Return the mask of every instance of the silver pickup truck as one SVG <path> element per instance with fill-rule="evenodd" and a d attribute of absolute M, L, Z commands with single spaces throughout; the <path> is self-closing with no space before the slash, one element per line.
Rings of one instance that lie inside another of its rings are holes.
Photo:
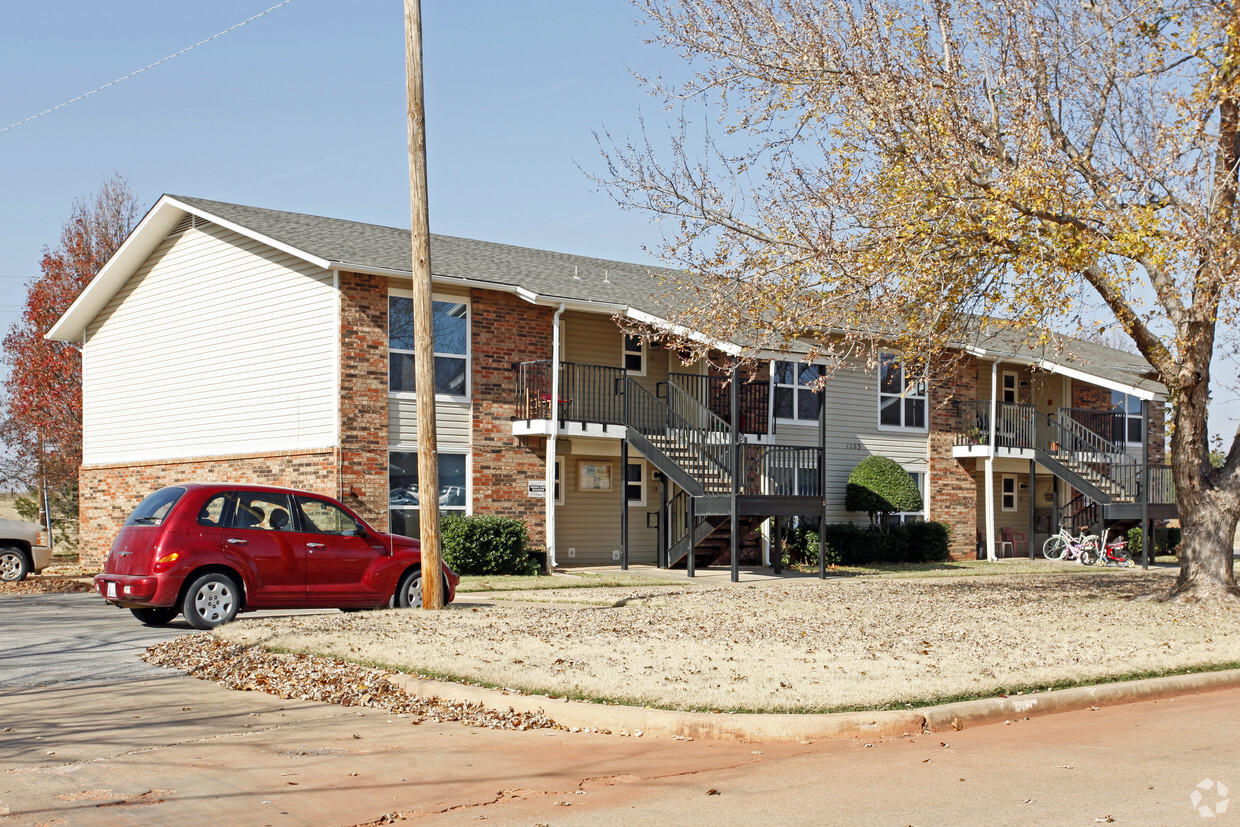
<path fill-rule="evenodd" d="M 39 573 L 50 564 L 53 550 L 42 542 L 42 528 L 38 524 L 8 519 L 0 519 L 0 581 L 21 581 L 31 572 Z"/>

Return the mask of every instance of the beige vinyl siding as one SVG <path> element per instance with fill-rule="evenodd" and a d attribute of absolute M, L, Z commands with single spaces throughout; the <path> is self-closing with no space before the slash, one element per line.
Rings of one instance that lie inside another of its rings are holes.
<path fill-rule="evenodd" d="M 826 501 L 828 522 L 868 522 L 867 514 L 845 511 L 843 506 L 848 476 L 862 459 L 870 455 L 880 455 L 894 460 L 910 472 L 927 472 L 928 437 L 925 431 L 878 428 L 877 372 L 859 365 L 839 369 L 826 383 L 826 436 Z M 776 444 L 817 446 L 819 440 L 818 423 L 795 424 L 780 420 L 773 437 Z"/>
<path fill-rule="evenodd" d="M 83 433 L 83 460 L 88 464 L 327 447 L 337 445 L 337 294 L 331 273 L 215 225 L 201 226 L 164 241 L 87 329 L 84 359 L 84 402 L 90 413 Z"/>
<path fill-rule="evenodd" d="M 436 400 L 436 428 L 438 445 L 445 449 L 469 449 L 472 415 L 470 403 L 465 401 Z M 389 397 L 388 411 L 389 439 L 390 446 L 416 446 L 417 436 L 416 400 L 406 397 Z"/>
<path fill-rule="evenodd" d="M 623 475 L 619 456 L 595 454 L 576 453 L 564 456 L 564 505 L 556 507 L 556 546 L 557 564 L 564 567 L 611 566 L 620 564 L 613 557 L 613 551 L 621 548 L 621 524 L 620 499 L 623 495 Z M 656 528 L 646 528 L 646 512 L 658 510 L 659 491 L 650 464 L 643 462 L 646 485 L 646 505 L 629 507 L 629 564 L 653 565 L 656 561 L 657 537 Z M 604 492 L 578 490 L 578 462 L 609 463 L 612 467 L 612 490 Z M 569 557 L 569 548 L 575 549 L 575 556 Z M 630 462 L 641 458 L 630 454 Z"/>
<path fill-rule="evenodd" d="M 996 532 L 996 541 L 1002 540 L 1000 528 L 1011 528 L 1015 533 L 1029 536 L 1030 514 L 1031 501 L 1029 489 L 1020 487 L 1028 484 L 1028 463 L 1003 463 L 997 460 L 994 472 L 994 508 Z M 978 493 L 978 508 L 977 525 L 984 538 L 986 533 L 985 478 L 984 466 L 980 464 L 975 476 Z M 1016 511 L 1002 510 L 1003 477 L 1015 477 Z M 1049 477 L 1039 477 L 1036 483 L 1039 487 L 1052 485 Z M 1022 557 L 1028 553 L 1022 544 L 1018 553 Z"/>
<path fill-rule="evenodd" d="M 622 367 L 623 334 L 615 321 L 610 315 L 568 311 L 562 317 L 564 347 L 562 361 L 571 363 L 615 367 Z M 671 357 L 665 347 L 650 348 L 647 344 L 645 376 L 633 376 L 635 380 L 653 393 L 657 383 L 666 382 Z"/>

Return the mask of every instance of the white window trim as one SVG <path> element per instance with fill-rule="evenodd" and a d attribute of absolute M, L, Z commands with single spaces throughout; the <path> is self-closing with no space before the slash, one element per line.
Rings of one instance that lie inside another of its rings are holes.
<path fill-rule="evenodd" d="M 893 512 L 892 517 L 899 517 L 899 523 L 903 524 L 913 517 L 920 518 L 921 521 L 928 521 L 928 508 L 929 502 L 926 488 L 928 480 L 928 472 L 920 469 L 913 470 L 905 469 L 918 483 L 918 487 L 923 501 L 923 505 L 922 510 L 909 512 Z"/>
<path fill-rule="evenodd" d="M 464 509 L 454 506 L 440 509 L 440 513 L 447 511 L 455 513 L 461 513 L 468 516 L 473 514 L 472 467 L 472 456 L 469 450 L 465 448 L 436 448 L 437 454 L 460 455 L 465 457 L 465 504 Z M 418 454 L 418 449 L 416 445 L 388 445 L 388 485 L 390 490 L 391 453 L 396 452 Z M 387 511 L 420 511 L 422 506 L 392 506 L 389 502 Z M 419 489 L 419 500 L 422 493 Z"/>
<path fill-rule="evenodd" d="M 648 487 L 648 476 L 649 472 L 644 460 L 634 460 L 630 459 L 627 465 L 637 465 L 640 469 L 640 487 L 641 495 L 639 500 L 633 501 L 628 500 L 628 491 L 629 481 L 627 477 L 627 467 L 623 471 L 623 495 L 629 508 L 637 508 L 646 507 L 647 503 Z"/>
<path fill-rule="evenodd" d="M 635 376 L 646 376 L 647 372 L 647 366 L 649 343 L 639 338 L 641 337 L 635 337 L 638 343 L 639 351 L 630 351 L 628 348 L 628 343 L 630 336 L 621 331 L 621 367 L 627 371 L 628 375 Z M 641 365 L 640 370 L 631 370 L 627 368 L 628 358 L 626 358 L 631 355 L 640 355 Z"/>
<path fill-rule="evenodd" d="M 911 394 L 904 392 L 898 395 L 901 400 L 910 398 L 921 399 L 924 403 L 924 418 L 926 424 L 922 426 L 896 425 L 889 425 L 881 422 L 883 398 L 897 395 L 882 392 L 881 373 L 883 360 L 887 357 L 893 357 L 897 355 L 889 352 L 881 352 L 878 366 L 877 399 L 877 404 L 875 412 L 877 430 L 896 433 L 928 433 L 930 416 L 928 377 L 923 375 L 922 380 L 927 391 L 923 394 Z M 901 368 L 906 388 L 908 384 L 907 378 L 908 370 L 904 360 L 896 360 Z M 904 418 L 904 407 L 901 403 L 900 408 L 901 423 Z"/>
<path fill-rule="evenodd" d="M 1007 391 L 1011 390 L 1013 397 L 1011 401 L 1013 405 L 1018 402 L 1019 392 L 1019 379 L 1017 373 L 1009 371 L 1004 371 L 1001 378 L 1000 391 L 1000 400 L 1006 402 L 1005 396 Z M 1006 382 L 1010 376 L 1012 383 L 1011 389 L 1007 387 Z"/>
<path fill-rule="evenodd" d="M 565 497 L 567 486 L 567 477 L 566 479 L 567 466 L 565 457 L 556 457 L 554 461 L 558 483 L 558 494 L 555 495 L 554 503 L 558 506 L 564 506 L 566 501 Z"/>
<path fill-rule="evenodd" d="M 770 393 L 769 393 L 771 417 L 776 423 L 798 425 L 816 424 L 818 420 L 818 415 L 811 419 L 778 417 L 775 411 L 776 388 L 788 388 L 793 390 L 793 403 L 794 411 L 799 410 L 799 389 L 808 389 L 808 385 L 796 384 L 792 385 L 776 381 L 778 362 L 788 362 L 797 366 L 796 376 L 799 380 L 800 372 L 800 366 L 809 364 L 817 367 L 817 363 L 809 363 L 797 360 L 772 360 L 769 367 L 770 383 Z M 820 405 L 825 405 L 825 389 L 818 392 L 821 396 Z"/>
<path fill-rule="evenodd" d="M 1124 418 L 1123 427 L 1123 445 L 1127 447 L 1138 447 L 1144 444 L 1144 440 L 1146 436 L 1146 429 L 1144 419 L 1141 413 L 1141 399 L 1125 393 L 1123 403 L 1123 414 Z M 1142 441 L 1133 442 L 1128 439 L 1129 429 L 1131 422 L 1134 418 L 1140 422 L 1140 431 L 1142 435 Z M 1129 412 L 1129 401 L 1134 399 L 1137 403 L 1137 413 L 1133 413 Z M 1114 399 L 1114 391 L 1112 397 Z"/>
<path fill-rule="evenodd" d="M 1002 475 L 1000 481 L 1000 495 L 1001 511 L 1009 513 L 1018 511 L 1018 495 L 1019 489 L 1016 475 Z M 1010 480 L 1012 488 L 1011 493 L 1011 506 L 1009 507 L 1007 502 L 1008 493 L 1005 488 Z"/>
<path fill-rule="evenodd" d="M 472 303 L 470 297 L 448 294 L 432 293 L 431 300 L 445 303 L 462 304 L 466 306 L 466 354 L 434 352 L 433 356 L 445 358 L 465 359 L 466 393 L 462 395 L 435 393 L 436 400 L 462 402 L 471 401 L 472 391 Z M 414 391 L 393 391 L 389 389 L 389 398 L 416 400 L 417 395 Z M 400 288 L 389 288 L 388 293 L 389 298 L 393 296 L 412 299 L 412 291 Z M 414 354 L 413 350 L 393 348 L 389 346 L 388 353 Z M 388 319 L 388 334 L 390 342 L 390 309 Z"/>

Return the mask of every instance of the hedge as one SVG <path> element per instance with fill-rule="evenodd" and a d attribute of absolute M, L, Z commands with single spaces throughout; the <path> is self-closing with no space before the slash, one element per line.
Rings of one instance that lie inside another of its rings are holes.
<path fill-rule="evenodd" d="M 528 533 L 523 520 L 496 516 L 451 514 L 441 516 L 441 529 L 444 561 L 459 575 L 526 575 L 539 573 L 537 563 L 530 557 Z"/>
<path fill-rule="evenodd" d="M 912 522 L 891 526 L 886 533 L 852 523 L 828 524 L 823 530 L 825 564 L 854 566 L 881 563 L 912 563 L 941 562 L 949 559 L 950 526 L 935 522 Z M 817 564 L 818 534 L 810 529 L 799 529 L 789 534 L 784 542 L 788 558 L 795 562 L 799 559 L 808 564 Z"/>

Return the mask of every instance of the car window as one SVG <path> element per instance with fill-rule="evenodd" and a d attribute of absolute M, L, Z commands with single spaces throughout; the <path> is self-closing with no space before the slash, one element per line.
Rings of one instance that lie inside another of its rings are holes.
<path fill-rule="evenodd" d="M 160 525 L 185 492 L 185 488 L 175 487 L 169 487 L 160 490 L 148 496 L 136 507 L 123 525 Z"/>
<path fill-rule="evenodd" d="M 305 519 L 307 531 L 315 533 L 334 534 L 341 535 L 359 533 L 359 524 L 353 517 L 337 506 L 323 501 L 299 496 L 297 500 Z"/>
<path fill-rule="evenodd" d="M 253 529 L 271 531 L 293 531 L 289 499 L 288 495 L 276 493 L 239 491 L 235 492 L 236 506 L 227 519 L 227 526 L 231 528 Z"/>
<path fill-rule="evenodd" d="M 230 502 L 234 495 L 230 492 L 214 495 L 200 510 L 197 521 L 200 525 L 209 526 L 220 526 L 224 524 L 224 518 Z"/>

